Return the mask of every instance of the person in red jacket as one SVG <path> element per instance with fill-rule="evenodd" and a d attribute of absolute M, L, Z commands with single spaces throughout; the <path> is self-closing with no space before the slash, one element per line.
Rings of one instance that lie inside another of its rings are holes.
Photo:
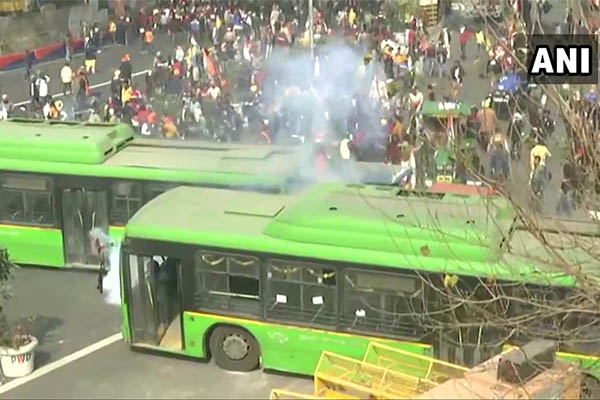
<path fill-rule="evenodd" d="M 460 28 L 459 41 L 461 54 L 461 58 L 463 61 L 466 60 L 466 45 L 467 43 L 473 35 L 473 31 L 468 31 L 464 26 Z"/>

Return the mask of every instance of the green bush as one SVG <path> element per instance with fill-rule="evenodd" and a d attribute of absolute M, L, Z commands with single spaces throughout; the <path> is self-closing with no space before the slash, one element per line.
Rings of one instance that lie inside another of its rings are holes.
<path fill-rule="evenodd" d="M 12 296 L 11 287 L 11 281 L 13 278 L 13 272 L 16 267 L 11 261 L 7 249 L 0 247 L 0 347 L 6 347 L 16 349 L 31 342 L 31 334 L 34 318 L 33 316 L 12 325 L 8 322 L 5 311 L 6 305 Z"/>
<path fill-rule="evenodd" d="M 15 267 L 13 263 L 10 260 L 7 249 L 0 247 L 0 318 L 4 315 L 4 311 L 5 305 L 12 295 L 10 288 L 10 282 L 13 277 L 13 271 Z"/>

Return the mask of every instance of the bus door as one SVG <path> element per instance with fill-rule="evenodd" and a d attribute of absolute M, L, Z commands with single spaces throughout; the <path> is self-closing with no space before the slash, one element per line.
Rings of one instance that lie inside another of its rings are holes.
<path fill-rule="evenodd" d="M 502 352 L 502 341 L 498 336 L 493 334 L 491 329 L 473 327 L 471 328 L 459 328 L 455 330 L 445 330 L 440 333 L 437 342 L 434 346 L 434 351 L 437 359 L 451 363 L 462 365 L 471 368 Z"/>
<path fill-rule="evenodd" d="M 182 350 L 181 308 L 179 282 L 180 264 L 179 260 L 160 256 L 146 256 L 128 255 L 128 301 L 132 339 L 132 344 L 138 344 L 156 346 L 177 350 Z"/>
<path fill-rule="evenodd" d="M 78 188 L 76 189 L 65 189 L 62 194 L 63 239 L 65 255 L 65 261 L 67 266 L 99 266 L 99 259 L 97 254 L 93 249 L 90 242 L 89 234 L 92 229 L 99 228 L 104 232 L 108 234 L 108 210 L 107 195 L 106 191 L 89 190 Z"/>

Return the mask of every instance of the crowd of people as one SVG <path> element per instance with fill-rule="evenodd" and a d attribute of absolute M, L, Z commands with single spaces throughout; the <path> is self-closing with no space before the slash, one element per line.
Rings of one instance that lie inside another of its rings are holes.
<path fill-rule="evenodd" d="M 275 2 L 222 2 L 198 0 L 172 0 L 160 2 L 160 6 L 115 19 L 104 30 L 97 25 L 84 29 L 85 65 L 72 69 L 70 38 L 65 39 L 66 61 L 59 74 L 64 94 L 74 96 L 72 112 L 64 110 L 64 103 L 49 96 L 48 84 L 51 78 L 42 71 L 32 74 L 29 62 L 26 69 L 32 108 L 48 119 L 72 118 L 94 122 L 123 122 L 132 125 L 141 135 L 172 138 L 190 138 L 223 141 L 249 140 L 268 144 L 313 143 L 317 158 L 385 162 L 394 165 L 394 183 L 409 187 L 427 184 L 449 174 L 463 181 L 491 180 L 500 185 L 509 180 L 512 164 L 520 160 L 524 151 L 530 151 L 530 187 L 535 198 L 541 200 L 552 178 L 546 164 L 551 155 L 547 147 L 556 126 L 541 89 L 525 82 L 523 65 L 526 32 L 531 16 L 517 6 L 506 9 L 504 20 L 477 30 L 463 26 L 457 31 L 421 18 L 418 10 L 391 18 L 382 0 L 315 1 L 312 23 L 306 2 L 286 0 Z M 142 52 L 154 56 L 153 64 L 141 83 L 133 81 L 133 56 L 125 54 L 119 65 L 99 66 L 112 69 L 109 97 L 103 98 L 90 87 L 89 77 L 97 73 L 97 57 L 105 40 L 127 46 L 138 41 L 142 43 Z M 322 94 L 336 75 L 326 69 L 337 69 L 334 46 L 351 49 L 358 57 L 350 75 L 344 75 L 352 90 Z M 579 169 L 567 162 L 557 211 L 570 214 L 577 205 L 573 183 Z M 479 104 L 466 104 L 463 93 L 466 76 L 465 62 L 481 66 L 468 79 L 483 81 L 490 88 Z M 575 100 L 583 121 L 591 121 L 598 130 L 597 102 L 594 92 Z M 287 58 L 304 56 L 311 59 L 310 69 L 298 70 L 285 67 Z M 160 36 L 169 37 L 173 44 L 170 52 L 159 51 L 155 41 Z M 580 154 L 583 145 L 577 143 L 577 133 L 566 124 L 568 137 L 574 144 L 574 154 Z M 565 21 L 566 29 L 575 34 L 583 22 L 576 23 L 570 10 Z M 0 120 L 15 111 L 5 95 L 0 114 Z M 434 102 L 446 112 L 439 114 L 423 108 L 426 102 Z M 542 20 L 551 7 L 542 1 L 539 16 Z M 506 78 L 512 76 L 520 79 L 509 91 Z M 441 164 L 452 167 L 450 173 L 442 171 Z M 450 13 L 450 7 L 439 7 L 442 14 Z M 289 79 L 289 75 L 301 75 L 301 79 Z M 297 106 L 313 102 L 317 107 Z M 498 102 L 498 97 L 506 96 L 507 102 Z M 466 105 L 468 113 L 458 112 Z"/>

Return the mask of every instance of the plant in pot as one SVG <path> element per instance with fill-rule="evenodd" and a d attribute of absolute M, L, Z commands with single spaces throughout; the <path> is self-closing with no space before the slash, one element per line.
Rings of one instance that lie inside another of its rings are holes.
<path fill-rule="evenodd" d="M 13 378 L 25 376 L 33 372 L 35 349 L 38 343 L 37 339 L 31 335 L 31 331 L 34 319 L 31 317 L 13 324 L 9 323 L 5 313 L 8 300 L 12 297 L 10 289 L 10 282 L 13 277 L 13 272 L 15 265 L 10 261 L 8 253 L 5 248 L 0 247 L 0 365 L 4 376 Z"/>

